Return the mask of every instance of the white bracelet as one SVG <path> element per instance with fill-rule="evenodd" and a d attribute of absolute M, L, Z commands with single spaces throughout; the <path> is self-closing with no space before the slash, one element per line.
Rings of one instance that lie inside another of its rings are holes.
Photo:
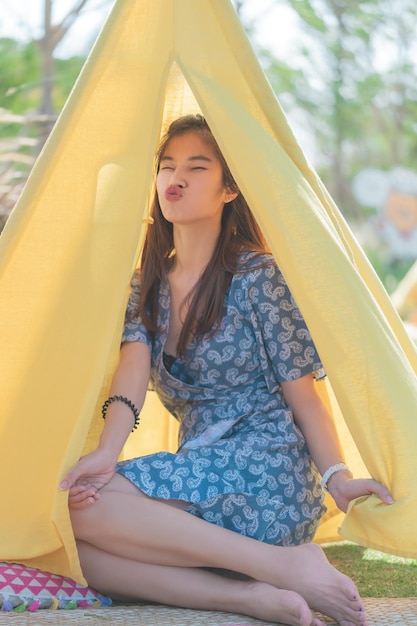
<path fill-rule="evenodd" d="M 324 491 L 328 492 L 328 488 L 327 486 L 330 479 L 333 475 L 334 474 L 339 471 L 344 470 L 350 471 L 348 466 L 344 463 L 339 463 L 332 466 L 326 470 L 322 477 L 321 481 L 321 485 Z"/>

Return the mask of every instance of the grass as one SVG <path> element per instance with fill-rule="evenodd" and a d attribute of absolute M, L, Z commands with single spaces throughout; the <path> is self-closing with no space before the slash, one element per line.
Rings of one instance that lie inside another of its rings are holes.
<path fill-rule="evenodd" d="M 383 597 L 388 598 L 417 597 L 417 560 L 407 559 L 383 553 L 346 542 L 324 545 L 325 554 L 333 566 L 353 579 L 362 597 Z"/>

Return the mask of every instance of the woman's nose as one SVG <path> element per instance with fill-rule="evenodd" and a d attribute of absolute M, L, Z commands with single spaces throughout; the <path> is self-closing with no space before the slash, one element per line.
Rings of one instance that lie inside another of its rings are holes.
<path fill-rule="evenodd" d="M 182 188 L 183 188 L 187 186 L 184 174 L 180 168 L 176 168 L 171 172 L 170 183 L 172 185 L 176 185 Z"/>

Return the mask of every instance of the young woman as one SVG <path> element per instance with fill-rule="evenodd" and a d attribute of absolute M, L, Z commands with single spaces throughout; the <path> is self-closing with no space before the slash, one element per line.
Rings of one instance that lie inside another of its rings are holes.
<path fill-rule="evenodd" d="M 323 486 L 328 489 L 343 512 L 353 498 L 374 493 L 388 504 L 393 501 L 387 489 L 372 479 L 353 479 L 344 462 L 333 424 L 316 391 L 314 379 L 323 375 L 321 363 L 302 317 L 248 207 L 203 117 L 187 116 L 172 123 L 158 153 L 156 191 L 140 269 L 133 279 L 118 368 L 102 412 L 106 422 L 97 449 L 79 460 L 78 464 L 65 476 L 60 488 L 69 489 L 70 512 L 83 570 L 90 585 L 118 599 L 140 599 L 191 608 L 236 612 L 273 622 L 281 622 L 295 626 L 322 626 L 312 611 L 320 611 L 344 626 L 366 625 L 365 610 L 354 583 L 331 566 L 318 546 L 311 543 L 323 511 Z M 170 412 L 180 421 L 179 448 L 176 454 L 162 452 L 117 464 L 118 456 L 139 414 L 148 386 L 154 389 Z"/>

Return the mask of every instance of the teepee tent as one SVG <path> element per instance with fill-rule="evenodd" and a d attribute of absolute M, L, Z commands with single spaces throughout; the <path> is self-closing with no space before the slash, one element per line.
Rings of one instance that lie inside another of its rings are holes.
<path fill-rule="evenodd" d="M 417 329 L 417 259 L 397 286 L 391 297 L 393 303 L 400 315 L 402 319 L 406 321 L 410 326 L 414 325 L 416 329 L 414 336 L 416 336 Z"/>
<path fill-rule="evenodd" d="M 101 424 L 99 412 L 116 361 L 130 277 L 137 263 L 146 225 L 153 153 L 166 122 L 184 113 L 201 111 L 205 115 L 236 179 L 263 230 L 311 330 L 329 377 L 322 389 L 333 409 L 350 464 L 361 473 L 368 472 L 391 488 L 397 503 L 387 507 L 371 496 L 355 503 L 343 522 L 342 535 L 356 542 L 405 556 L 417 557 L 417 544 L 414 519 L 417 513 L 417 459 L 414 449 L 417 438 L 417 355 L 392 305 L 333 202 L 301 152 L 228 0 L 117 0 L 109 18 L 8 223 L 0 241 L 1 408 L 0 425 L 1 488 L 0 557 L 82 579 L 68 514 L 67 495 L 57 489 L 61 477 L 84 451 L 95 445 Z M 150 397 L 142 426 L 129 444 L 128 455 L 174 446 L 175 431 L 154 398 Z M 329 501 L 329 512 L 318 533 L 318 540 L 336 537 L 342 518 Z"/>

